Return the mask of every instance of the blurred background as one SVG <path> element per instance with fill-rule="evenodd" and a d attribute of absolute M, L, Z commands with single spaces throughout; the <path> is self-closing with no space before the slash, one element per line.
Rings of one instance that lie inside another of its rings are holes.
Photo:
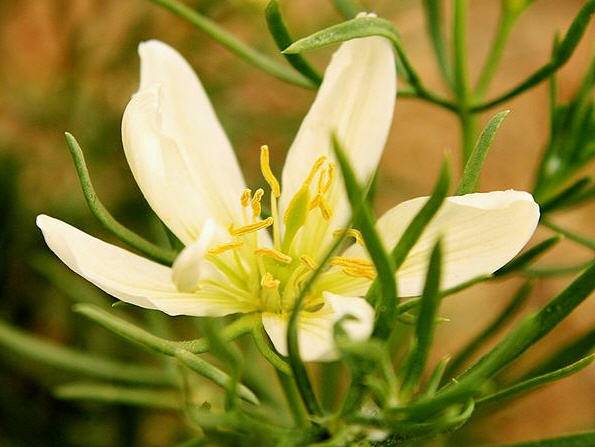
<path fill-rule="evenodd" d="M 257 149 L 266 142 L 272 149 L 273 164 L 279 169 L 302 117 L 313 99 L 313 93 L 282 83 L 244 63 L 179 18 L 145 0 L 0 0 L 0 319 L 39 337 L 64 345 L 106 354 L 121 359 L 144 359 L 143 354 L 69 310 L 75 301 L 109 303 L 109 299 L 77 278 L 50 255 L 34 222 L 39 212 L 56 216 L 107 240 L 114 241 L 93 218 L 85 204 L 62 133 L 70 130 L 82 144 L 97 192 L 113 214 L 131 228 L 156 241 L 165 237 L 141 196 L 126 165 L 120 141 L 120 119 L 126 103 L 137 87 L 139 63 L 135 48 L 142 39 L 157 38 L 175 46 L 190 61 L 201 78 L 232 141 L 249 183 L 259 183 Z M 0 446 L 168 446 L 186 438 L 182 420 L 173 412 L 62 401 L 52 396 L 52 387 L 64 380 L 62 373 L 0 348 Z M 451 113 L 414 99 L 398 100 L 394 123 L 380 170 L 376 208 L 381 212 L 406 198 L 429 194 L 444 154 L 450 151 L 458 167 L 458 123 Z M 595 369 L 591 368 L 527 397 L 470 428 L 466 439 L 481 442 L 501 442 L 537 438 L 595 427 Z M 538 158 L 548 138 L 548 87 L 543 84 L 497 109 L 511 108 L 511 112 L 499 132 L 484 169 L 480 190 L 531 189 Z M 498 93 L 520 81 L 548 60 L 553 34 L 565 30 L 583 2 L 578 0 L 536 0 L 515 27 L 490 93 Z M 451 321 L 439 327 L 434 360 L 456 350 L 480 330 L 507 301 L 520 283 L 515 277 L 500 284 L 481 285 L 444 302 L 441 313 Z M 426 34 L 419 0 L 381 0 L 366 4 L 396 25 L 413 63 L 431 88 L 444 91 Z M 272 55 L 277 52 L 263 19 L 264 0 L 195 0 L 186 2 L 256 48 Z M 320 0 L 282 1 L 283 13 L 294 36 L 303 36 L 341 20 L 329 1 Z M 492 0 L 470 1 L 469 60 L 472 75 L 478 72 L 497 22 L 499 2 Z M 589 300 L 516 365 L 522 369 L 569 340 L 594 328 L 595 300 Z M 558 76 L 562 100 L 575 94 L 593 53 L 594 31 L 593 24 L 574 55 Z M 552 217 L 555 222 L 592 237 L 595 207 L 593 203 Z M 589 251 L 566 240 L 539 263 L 571 264 L 589 259 Z M 539 307 L 570 281 L 568 277 L 539 280 L 525 310 Z M 324 68 L 331 50 L 321 50 L 308 56 L 319 67 Z M 192 327 L 186 318 L 173 320 L 192 336 Z M 534 241 L 551 234 L 540 229 Z"/>

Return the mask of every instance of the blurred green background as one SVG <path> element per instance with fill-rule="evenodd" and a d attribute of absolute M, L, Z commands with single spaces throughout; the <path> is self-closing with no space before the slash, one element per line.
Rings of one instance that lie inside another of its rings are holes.
<path fill-rule="evenodd" d="M 137 43 L 153 37 L 170 43 L 189 59 L 201 78 L 236 149 L 248 182 L 259 182 L 256 151 L 261 144 L 270 144 L 274 164 L 278 169 L 314 93 L 284 84 L 245 64 L 180 19 L 144 0 L 0 0 L 0 318 L 26 331 L 61 344 L 106 354 L 123 360 L 146 357 L 70 311 L 70 306 L 78 300 L 109 302 L 108 298 L 78 279 L 50 255 L 34 222 L 36 214 L 48 213 L 113 242 L 86 208 L 62 133 L 70 130 L 83 146 L 97 191 L 113 214 L 139 233 L 157 240 L 165 237 L 144 201 L 127 167 L 120 140 L 120 120 L 124 108 L 138 81 Z M 2 349 L 0 353 L 0 446 L 167 446 L 186 438 L 182 420 L 174 413 L 117 406 L 70 403 L 53 398 L 51 388 L 65 379 L 64 374 Z M 455 117 L 425 102 L 398 100 L 394 124 L 380 170 L 377 206 L 379 213 L 404 199 L 429 193 L 444 152 L 450 152 L 458 162 L 458 129 Z M 475 429 L 475 439 L 501 442 L 546 436 L 595 427 L 595 372 L 592 368 L 519 401 Z M 496 139 L 482 176 L 481 190 L 530 189 L 539 154 L 547 140 L 547 88 L 543 84 L 500 108 L 512 110 Z M 498 92 L 521 80 L 548 59 L 553 33 L 565 29 L 583 2 L 572 0 L 537 0 L 516 26 L 491 92 Z M 513 278 L 498 286 L 479 286 L 447 302 L 441 312 L 452 321 L 440 326 L 434 360 L 460 347 L 502 307 L 519 282 Z M 443 90 L 426 35 L 419 0 L 367 1 L 369 7 L 395 23 L 414 64 L 432 89 Z M 196 0 L 187 2 L 253 46 L 270 54 L 277 53 L 263 18 L 264 0 Z M 282 1 L 284 15 L 294 35 L 302 36 L 341 20 L 329 1 L 321 0 Z M 492 0 L 471 1 L 469 53 L 472 74 L 476 74 L 495 28 L 499 2 Z M 593 325 L 595 301 L 587 302 L 521 362 L 520 368 Z M 562 100 L 575 93 L 593 52 L 594 25 L 559 76 Z M 591 204 L 556 217 L 555 222 L 592 236 L 595 206 Z M 565 241 L 541 263 L 587 261 L 590 252 Z M 537 307 L 568 283 L 566 278 L 539 280 L 528 307 Z M 311 60 L 322 69 L 331 50 L 313 53 Z M 189 319 L 177 318 L 172 322 L 193 336 Z M 163 322 L 138 311 L 128 311 L 134 318 Z"/>

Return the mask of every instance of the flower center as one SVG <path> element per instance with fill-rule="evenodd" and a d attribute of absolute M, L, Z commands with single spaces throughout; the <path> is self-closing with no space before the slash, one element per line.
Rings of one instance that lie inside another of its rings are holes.
<path fill-rule="evenodd" d="M 303 285 L 317 267 L 317 260 L 303 250 L 304 242 L 326 232 L 333 213 L 330 199 L 335 182 L 335 165 L 323 156 L 315 161 L 302 185 L 291 199 L 281 221 L 278 208 L 278 200 L 281 194 L 280 184 L 270 168 L 268 146 L 262 146 L 260 153 L 260 169 L 270 189 L 270 216 L 262 219 L 262 203 L 265 193 L 262 188 L 253 192 L 246 188 L 240 198 L 242 209 L 242 222 L 229 224 L 227 231 L 230 240 L 208 249 L 206 259 L 224 275 L 225 280 L 204 279 L 199 286 L 208 289 L 214 288 L 220 292 L 248 301 L 256 310 L 281 313 L 291 311 Z M 350 277 L 373 279 L 375 275 L 374 267 L 368 260 L 336 257 L 331 260 L 331 267 Z M 323 304 L 321 292 L 314 284 L 304 302 L 304 309 L 313 311 Z M 345 233 L 358 243 L 362 243 L 361 235 L 356 229 L 336 230 L 334 236 Z M 261 231 L 271 227 L 272 243 L 268 232 Z"/>

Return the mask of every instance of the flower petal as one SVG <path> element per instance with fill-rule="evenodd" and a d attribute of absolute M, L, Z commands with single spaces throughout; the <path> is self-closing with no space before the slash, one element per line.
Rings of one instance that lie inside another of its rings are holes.
<path fill-rule="evenodd" d="M 285 211 L 290 201 L 303 183 L 316 160 L 323 155 L 332 157 L 331 136 L 334 131 L 345 147 L 358 178 L 363 182 L 367 181 L 378 165 L 391 126 L 396 93 L 396 77 L 394 56 L 390 43 L 382 37 L 366 37 L 345 42 L 334 55 L 327 69 L 321 86 L 315 100 L 306 116 L 288 153 L 282 177 L 282 194 L 280 203 L 281 213 Z M 349 208 L 340 178 L 331 205 L 333 209 L 333 221 L 343 226 L 349 215 Z"/>
<path fill-rule="evenodd" d="M 232 148 L 200 82 L 190 66 L 178 52 L 161 42 L 153 40 L 140 44 L 139 49 L 141 60 L 141 80 L 139 92 L 132 98 L 123 116 L 122 133 L 125 152 L 135 178 L 147 200 L 154 210 L 178 237 L 187 244 L 195 240 L 207 217 L 211 217 L 220 225 L 224 227 L 241 216 L 239 198 L 245 184 Z M 182 201 L 184 206 L 174 203 Z"/>
<path fill-rule="evenodd" d="M 337 359 L 337 354 L 333 337 L 334 331 L 334 324 L 342 318 L 349 315 L 355 318 L 346 320 L 342 325 L 353 340 L 364 340 L 370 336 L 373 328 L 374 316 L 374 309 L 362 298 L 341 296 L 324 292 L 325 305 L 319 310 L 314 312 L 302 312 L 298 324 L 298 338 L 301 358 L 305 361 L 331 361 Z M 283 355 L 287 355 L 287 340 L 288 314 L 263 313 L 262 318 L 264 327 L 275 347 Z"/>
<path fill-rule="evenodd" d="M 171 269 L 93 237 L 64 222 L 45 215 L 39 215 L 36 221 L 50 249 L 70 268 L 109 294 L 125 302 L 149 309 L 158 309 L 170 315 L 219 316 L 248 311 L 245 305 L 225 296 L 207 293 L 179 293 L 172 281 L 172 273 Z"/>
<path fill-rule="evenodd" d="M 446 198 L 442 207 L 426 229 L 397 273 L 399 292 L 400 296 L 416 296 L 421 294 L 430 252 L 438 237 L 443 237 L 443 261 L 444 269 L 442 283 L 443 289 L 453 287 L 482 274 L 491 274 L 512 259 L 527 243 L 535 231 L 539 218 L 539 208 L 530 194 L 525 192 L 509 190 L 484 193 L 476 193 Z M 388 211 L 378 220 L 377 227 L 388 249 L 393 248 L 410 222 L 427 200 L 427 197 L 420 197 L 402 203 Z M 345 253 L 346 256 L 361 256 L 363 249 L 354 246 Z"/>

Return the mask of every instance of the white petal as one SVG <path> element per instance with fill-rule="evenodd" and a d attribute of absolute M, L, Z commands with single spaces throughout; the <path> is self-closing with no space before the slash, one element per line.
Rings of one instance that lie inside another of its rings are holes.
<path fill-rule="evenodd" d="M 126 155 L 136 180 L 150 205 L 175 234 L 185 243 L 194 241 L 206 219 L 211 216 L 223 228 L 240 216 L 239 198 L 244 186 L 244 181 L 233 151 L 202 86 L 192 69 L 180 54 L 170 47 L 158 41 L 148 41 L 139 46 L 141 61 L 141 83 L 139 91 L 132 99 L 125 112 L 122 125 L 123 142 Z"/>
<path fill-rule="evenodd" d="M 49 248 L 70 268 L 109 294 L 125 302 L 149 309 L 157 309 L 171 315 L 218 316 L 247 311 L 244 305 L 228 298 L 217 296 L 203 296 L 198 293 L 179 293 L 173 282 L 171 269 L 93 237 L 61 221 L 45 215 L 39 215 L 36 224 L 42 231 Z"/>
<path fill-rule="evenodd" d="M 334 55 L 326 71 L 323 82 L 315 100 L 304 120 L 288 153 L 282 177 L 283 190 L 280 205 L 283 213 L 291 199 L 301 186 L 315 161 L 322 155 L 332 157 L 331 136 L 334 131 L 345 147 L 353 167 L 361 182 L 367 181 L 378 165 L 391 126 L 396 94 L 396 77 L 394 56 L 390 43 L 382 37 L 369 37 L 349 41 L 343 44 Z M 343 226 L 349 215 L 349 208 L 347 204 L 341 179 L 336 179 L 339 186 L 334 188 L 336 192 L 331 204 L 334 212 L 333 221 Z"/>
<path fill-rule="evenodd" d="M 397 274 L 399 292 L 401 296 L 416 296 L 421 294 L 430 251 L 438 237 L 443 237 L 443 263 L 444 267 L 442 285 L 443 289 L 453 287 L 482 274 L 491 274 L 512 259 L 527 243 L 535 231 L 539 218 L 539 208 L 530 193 L 510 190 L 484 193 L 477 193 L 447 198 L 435 217 L 426 229 Z M 388 250 L 395 245 L 411 220 L 427 200 L 427 196 L 404 202 L 388 211 L 378 220 L 377 227 Z M 361 256 L 361 249 L 353 247 L 346 252 L 346 256 Z"/>
<path fill-rule="evenodd" d="M 302 312 L 298 324 L 298 339 L 301 358 L 305 361 L 331 361 L 337 359 L 337 354 L 333 336 L 334 324 L 342 318 L 349 315 L 355 319 L 347 319 L 342 326 L 353 340 L 365 340 L 371 335 L 374 319 L 374 310 L 363 298 L 341 296 L 324 292 L 325 304 L 320 310 L 313 312 Z M 288 322 L 288 314 L 263 313 L 262 320 L 266 331 L 277 350 L 283 355 L 287 355 L 287 347 L 286 338 Z"/>

